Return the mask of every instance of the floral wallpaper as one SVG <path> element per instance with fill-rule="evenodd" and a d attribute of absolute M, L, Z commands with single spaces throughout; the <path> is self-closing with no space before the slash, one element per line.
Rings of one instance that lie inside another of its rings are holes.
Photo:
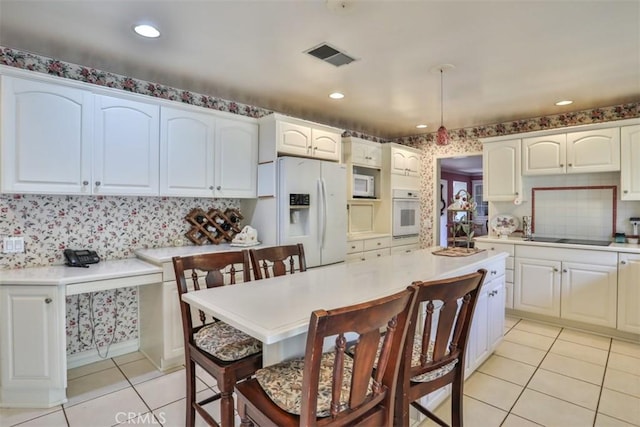
<path fill-rule="evenodd" d="M 19 268 L 63 263 L 62 250 L 66 248 L 92 248 L 104 259 L 131 258 L 136 247 L 161 247 L 190 243 L 181 237 L 189 228 L 183 217 L 194 207 L 225 209 L 238 206 L 238 200 L 182 198 L 95 196 L 0 195 L 0 236 L 24 235 L 26 252 L 22 254 L 0 254 L 0 269 Z M 482 149 L 479 138 L 630 118 L 640 117 L 640 102 L 622 105 L 450 131 L 451 144 L 437 147 L 433 133 L 402 138 L 392 141 L 422 149 L 421 189 L 423 193 L 421 215 L 421 246 L 432 246 L 435 237 L 431 228 L 433 213 L 433 173 L 435 157 L 480 153 Z M 109 344 L 138 338 L 137 320 L 138 298 L 137 287 L 67 297 L 67 353 L 74 354 L 95 348 L 104 356 Z M 211 96 L 174 88 L 0 46 L 0 64 L 150 96 L 257 118 L 272 113 L 264 109 Z M 347 130 L 342 134 L 382 143 L 391 141 L 374 136 Z"/>

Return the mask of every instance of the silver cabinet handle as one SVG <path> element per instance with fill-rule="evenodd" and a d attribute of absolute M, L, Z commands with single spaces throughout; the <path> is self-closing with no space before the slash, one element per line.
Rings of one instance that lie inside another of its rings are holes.
<path fill-rule="evenodd" d="M 217 190 L 221 190 L 221 186 L 217 186 L 216 188 Z"/>
<path fill-rule="evenodd" d="M 214 186 L 210 185 L 212 186 L 209 186 L 209 189 L 212 190 L 214 189 Z"/>
<path fill-rule="evenodd" d="M 351 249 L 355 249 L 356 247 L 355 246 L 351 246 Z"/>
<path fill-rule="evenodd" d="M 562 167 L 565 165 L 563 164 L 558 165 L 561 167 Z"/>
<path fill-rule="evenodd" d="M 101 185 L 101 182 L 100 181 L 96 181 L 95 184 L 96 188 L 97 187 Z"/>
<path fill-rule="evenodd" d="M 624 260 L 622 260 L 621 263 L 623 265 L 625 265 L 627 262 Z"/>
<path fill-rule="evenodd" d="M 628 193 L 628 190 L 623 190 L 623 193 L 626 194 Z"/>
<path fill-rule="evenodd" d="M 572 167 L 572 163 L 570 163 L 569 162 L 568 167 Z"/>
<path fill-rule="evenodd" d="M 553 270 L 554 272 L 558 272 L 559 271 L 557 267 L 556 269 L 554 266 Z"/>
<path fill-rule="evenodd" d="M 491 270 L 491 275 L 496 275 L 497 273 L 497 271 L 495 270 Z"/>
<path fill-rule="evenodd" d="M 569 271 L 567 269 L 563 269 L 563 273 L 567 273 Z"/>
<path fill-rule="evenodd" d="M 378 242 L 377 245 L 380 246 L 381 244 L 381 242 Z"/>
<path fill-rule="evenodd" d="M 85 180 L 85 181 L 82 182 L 83 187 L 84 186 L 86 186 L 90 183 L 89 182 Z"/>
<path fill-rule="evenodd" d="M 46 298 L 44 299 L 46 300 L 44 300 L 46 304 L 50 304 L 52 301 L 52 299 L 48 297 Z"/>

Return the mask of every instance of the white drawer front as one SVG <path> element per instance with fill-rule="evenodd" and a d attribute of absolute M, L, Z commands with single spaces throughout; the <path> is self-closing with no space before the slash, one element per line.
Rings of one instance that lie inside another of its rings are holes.
<path fill-rule="evenodd" d="M 364 243 L 364 250 L 367 251 L 391 247 L 391 237 L 381 237 L 383 238 L 368 239 L 363 241 Z"/>
<path fill-rule="evenodd" d="M 366 260 L 372 259 L 385 256 L 389 256 L 391 254 L 390 249 L 391 248 L 386 248 L 377 250 L 370 251 L 366 251 L 363 253 Z"/>
<path fill-rule="evenodd" d="M 347 254 L 350 254 L 358 252 L 362 252 L 364 249 L 364 241 L 362 240 L 355 240 L 351 241 L 347 241 Z"/>

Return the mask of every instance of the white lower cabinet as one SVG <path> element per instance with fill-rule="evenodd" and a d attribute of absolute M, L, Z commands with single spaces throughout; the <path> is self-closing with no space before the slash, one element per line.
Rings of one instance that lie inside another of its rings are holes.
<path fill-rule="evenodd" d="M 514 302 L 513 287 L 514 279 L 514 265 L 515 245 L 503 243 L 483 242 L 476 240 L 475 245 L 476 248 L 486 250 L 494 250 L 500 252 L 505 252 L 509 254 L 505 262 L 505 307 L 511 309 L 513 308 Z"/>
<path fill-rule="evenodd" d="M 165 279 L 161 284 L 155 284 L 139 287 L 140 350 L 159 370 L 164 371 L 180 365 L 184 363 L 184 346 L 180 308 L 177 287 L 175 280 L 167 280 L 166 268 L 162 268 Z"/>
<path fill-rule="evenodd" d="M 2 286 L 0 292 L 0 407 L 51 407 L 66 402 L 66 377 L 65 302 L 64 287 L 50 286 Z"/>
<path fill-rule="evenodd" d="M 640 334 L 640 254 L 620 253 L 618 256 L 619 260 L 618 267 L 618 301 L 617 328 L 622 331 Z"/>
<path fill-rule="evenodd" d="M 386 236 L 384 237 L 353 239 L 348 240 L 347 245 L 347 249 L 346 262 L 361 261 L 387 256 L 391 254 L 391 236 Z"/>
<path fill-rule="evenodd" d="M 552 248 L 518 245 L 516 249 L 515 266 L 514 309 L 588 324 L 615 328 L 617 307 L 617 255 L 612 252 Z"/>
<path fill-rule="evenodd" d="M 504 292 L 505 286 L 504 264 L 489 266 L 483 287 L 477 301 L 466 353 L 465 370 L 465 378 L 476 369 L 490 356 L 502 339 L 504 332 L 505 300 Z"/>

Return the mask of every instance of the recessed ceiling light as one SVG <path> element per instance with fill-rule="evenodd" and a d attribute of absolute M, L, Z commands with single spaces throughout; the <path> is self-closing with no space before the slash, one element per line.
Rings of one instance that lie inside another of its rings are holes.
<path fill-rule="evenodd" d="M 158 29 L 151 25 L 145 24 L 142 24 L 134 26 L 134 30 L 138 35 L 149 38 L 156 38 L 160 36 L 160 33 Z"/>
<path fill-rule="evenodd" d="M 335 99 L 341 99 L 345 97 L 345 95 L 339 92 L 334 92 L 329 95 L 330 98 Z"/>
<path fill-rule="evenodd" d="M 421 129 L 427 128 L 429 126 L 425 124 L 418 124 L 417 126 L 416 124 L 416 128 Z"/>
<path fill-rule="evenodd" d="M 562 100 L 555 103 L 556 106 L 563 106 L 572 104 L 574 102 L 571 100 Z"/>

